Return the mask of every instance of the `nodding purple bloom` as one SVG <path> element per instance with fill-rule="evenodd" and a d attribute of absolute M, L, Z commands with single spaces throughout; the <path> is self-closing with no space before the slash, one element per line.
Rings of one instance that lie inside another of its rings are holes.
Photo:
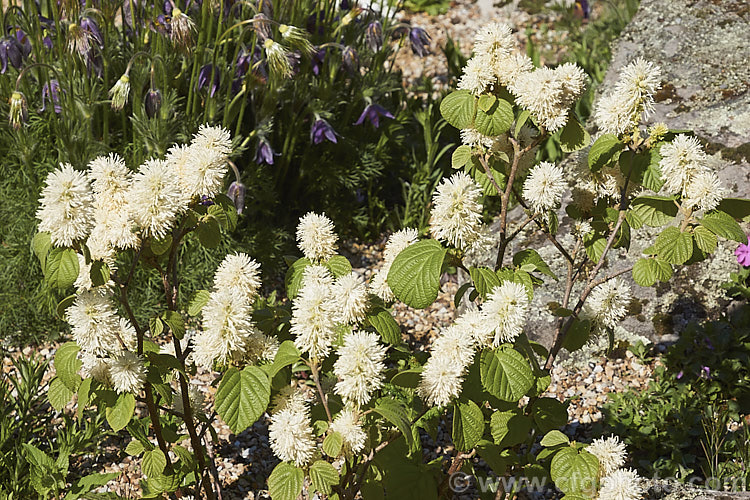
<path fill-rule="evenodd" d="M 149 26 L 151 30 L 164 36 L 169 37 L 171 33 L 171 24 L 170 20 L 168 16 L 163 14 L 159 14 L 154 22 L 149 22 Z"/>
<path fill-rule="evenodd" d="M 367 119 L 371 123 L 373 127 L 378 128 L 379 126 L 381 116 L 392 119 L 395 118 L 393 114 L 381 106 L 373 103 L 367 105 L 354 125 L 360 125 Z"/>
<path fill-rule="evenodd" d="M 62 109 L 60 102 L 60 86 L 58 80 L 53 79 L 46 83 L 45 83 L 42 89 L 42 107 L 40 111 L 43 112 L 46 110 L 46 101 L 49 100 L 53 105 L 54 112 L 58 114 L 61 113 Z"/>
<path fill-rule="evenodd" d="M 20 69 L 23 59 L 20 45 L 14 37 L 4 37 L 0 42 L 0 62 L 2 66 L 0 69 L 0 73 L 4 74 L 7 70 L 8 62 L 16 69 Z"/>
<path fill-rule="evenodd" d="M 374 52 L 378 52 L 382 47 L 383 41 L 382 24 L 378 21 L 371 22 L 366 28 L 365 35 L 366 43 L 370 50 Z"/>
<path fill-rule="evenodd" d="M 79 24 L 82 29 L 86 31 L 90 34 L 92 39 L 101 47 L 103 43 L 103 38 L 101 33 L 96 22 L 92 19 L 88 17 L 82 17 Z"/>
<path fill-rule="evenodd" d="M 311 55 L 311 61 L 313 74 L 317 76 L 320 74 L 325 58 L 327 50 L 326 47 L 322 49 L 316 49 Z"/>
<path fill-rule="evenodd" d="M 355 49 L 349 46 L 344 48 L 342 55 L 342 62 L 344 67 L 350 74 L 354 74 L 359 73 L 359 58 L 357 53 Z"/>
<path fill-rule="evenodd" d="M 676 379 L 679 380 L 683 377 L 684 373 L 682 370 L 678 373 L 677 372 Z"/>
<path fill-rule="evenodd" d="M 238 214 L 242 214 L 245 204 L 245 199 L 246 189 L 245 185 L 240 182 L 234 181 L 230 184 L 227 192 L 227 196 L 233 201 L 235 207 Z"/>
<path fill-rule="evenodd" d="M 145 101 L 145 110 L 147 115 L 149 119 L 153 119 L 157 115 L 161 108 L 162 100 L 162 96 L 161 92 L 157 89 L 149 89 L 146 96 Z"/>
<path fill-rule="evenodd" d="M 239 52 L 237 56 L 236 65 L 236 69 L 235 73 L 238 78 L 241 78 L 245 76 L 251 65 L 253 60 L 253 54 L 245 48 L 243 47 Z"/>
<path fill-rule="evenodd" d="M 337 143 L 337 134 L 330 124 L 325 120 L 321 118 L 317 118 L 311 127 L 310 136 L 313 144 L 319 144 L 326 139 L 333 143 Z"/>
<path fill-rule="evenodd" d="M 413 53 L 420 57 L 424 57 L 430 53 L 429 47 L 431 40 L 431 38 L 423 28 L 412 28 L 409 33 L 409 39 Z"/>
<path fill-rule="evenodd" d="M 86 58 L 87 73 L 90 78 L 92 71 L 101 79 L 103 72 L 103 60 L 101 54 L 95 54 L 90 50 Z"/>
<path fill-rule="evenodd" d="M 213 200 L 211 199 L 206 195 L 202 195 L 201 198 L 200 204 L 204 206 L 210 206 L 215 204 Z"/>
<path fill-rule="evenodd" d="M 202 67 L 199 71 L 197 86 L 198 91 L 199 90 L 207 86 L 211 78 L 213 72 L 213 81 L 210 86 L 209 93 L 210 96 L 213 97 L 219 88 L 220 84 L 220 80 L 219 71 L 214 71 L 212 64 L 207 64 Z"/>
<path fill-rule="evenodd" d="M 748 236 L 748 244 L 740 244 L 736 250 L 735 249 L 735 254 L 737 258 L 737 262 L 741 265 L 746 267 L 750 267 L 750 236 Z"/>
<path fill-rule="evenodd" d="M 273 150 L 271 146 L 266 139 L 262 138 L 259 141 L 254 160 L 258 165 L 264 163 L 268 165 L 274 165 L 274 158 L 277 154 Z"/>
<path fill-rule="evenodd" d="M 711 380 L 711 371 L 709 367 L 707 366 L 702 366 L 701 368 L 700 377 L 705 379 L 707 380 Z"/>
<path fill-rule="evenodd" d="M 28 57 L 32 49 L 31 44 L 27 36 L 24 31 L 20 28 L 15 28 L 15 36 L 18 43 L 20 47 L 22 55 L 24 58 Z"/>
<path fill-rule="evenodd" d="M 53 44 L 52 40 L 51 35 L 54 31 L 54 21 L 41 15 L 38 15 L 40 24 L 43 28 L 43 32 L 44 36 L 42 40 L 43 46 L 49 50 L 53 49 Z"/>

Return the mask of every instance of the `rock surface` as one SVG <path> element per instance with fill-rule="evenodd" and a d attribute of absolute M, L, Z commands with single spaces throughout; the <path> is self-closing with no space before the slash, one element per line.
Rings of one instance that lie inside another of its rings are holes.
<path fill-rule="evenodd" d="M 744 0 L 677 0 L 666 2 L 659 0 L 642 0 L 639 10 L 623 32 L 614 51 L 613 59 L 598 95 L 609 93 L 623 66 L 640 56 L 662 67 L 662 89 L 657 96 L 656 112 L 647 118 L 648 123 L 664 122 L 672 129 L 689 129 L 694 131 L 712 155 L 713 166 L 729 192 L 728 197 L 750 197 L 750 67 L 746 64 L 750 57 L 750 5 Z M 630 283 L 635 296 L 627 317 L 616 334 L 634 342 L 640 335 L 656 342 L 672 342 L 689 322 L 716 316 L 728 302 L 721 285 L 737 267 L 733 253 L 737 243 L 721 241 L 717 252 L 705 262 L 689 267 L 677 267 L 671 281 L 654 288 L 642 288 L 634 283 L 629 273 L 622 276 Z M 554 318 L 549 312 L 548 303 L 560 301 L 564 284 L 545 278 L 546 284 L 536 290 L 527 334 L 548 347 L 552 342 Z M 633 264 L 643 249 L 651 245 L 659 231 L 646 227 L 634 232 L 629 257 L 622 252 L 612 251 L 603 272 L 612 272 Z M 551 245 L 539 235 L 529 231 L 520 233 L 510 253 L 529 247 L 536 248 L 562 281 L 566 271 L 564 261 Z M 571 220 L 560 211 L 560 235 L 567 249 L 572 247 Z M 564 171 L 572 171 L 576 161 L 585 160 L 583 155 L 571 155 L 565 162 Z M 510 214 L 516 225 L 525 215 L 517 208 Z M 563 199 L 563 207 L 571 200 L 569 192 Z M 588 128 L 595 133 L 595 124 L 589 123 Z M 494 262 L 494 252 L 486 260 Z"/>

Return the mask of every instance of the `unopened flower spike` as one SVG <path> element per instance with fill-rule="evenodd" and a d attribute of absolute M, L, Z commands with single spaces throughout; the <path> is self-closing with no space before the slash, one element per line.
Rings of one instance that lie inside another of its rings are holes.
<path fill-rule="evenodd" d="M 311 42 L 309 41 L 308 36 L 303 30 L 297 27 L 283 24 L 278 28 L 283 40 L 288 43 L 290 47 L 297 49 L 308 55 L 313 52 L 314 48 Z"/>
<path fill-rule="evenodd" d="M 282 77 L 291 77 L 293 72 L 291 64 L 287 56 L 288 52 L 282 45 L 269 38 L 263 43 L 269 67 L 272 73 Z"/>
<path fill-rule="evenodd" d="M 111 108 L 117 111 L 122 110 L 127 102 L 129 95 L 130 87 L 129 77 L 127 73 L 123 74 L 109 91 L 109 94 L 111 98 Z"/>
<path fill-rule="evenodd" d="M 18 130 L 24 122 L 25 123 L 28 119 L 28 111 L 26 98 L 22 92 L 15 90 L 12 94 L 9 100 L 10 107 L 9 114 L 9 122 L 14 129 Z"/>

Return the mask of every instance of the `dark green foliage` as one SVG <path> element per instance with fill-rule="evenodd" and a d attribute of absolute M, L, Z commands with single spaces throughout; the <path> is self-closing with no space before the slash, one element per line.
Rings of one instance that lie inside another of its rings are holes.
<path fill-rule="evenodd" d="M 667 475 L 684 477 L 690 474 L 708 476 L 709 458 L 703 448 L 710 434 L 704 427 L 717 415 L 724 415 L 736 422 L 750 409 L 750 306 L 744 305 L 726 319 L 701 325 L 692 324 L 682 334 L 676 344 L 670 347 L 662 359 L 662 364 L 656 368 L 647 389 L 611 395 L 611 399 L 603 408 L 605 429 L 601 429 L 603 434 L 615 433 L 625 440 L 634 463 L 647 475 L 658 473 L 663 477 Z M 736 432 L 726 433 L 720 455 L 722 462 L 741 463 L 741 450 L 747 448 L 742 425 Z"/>

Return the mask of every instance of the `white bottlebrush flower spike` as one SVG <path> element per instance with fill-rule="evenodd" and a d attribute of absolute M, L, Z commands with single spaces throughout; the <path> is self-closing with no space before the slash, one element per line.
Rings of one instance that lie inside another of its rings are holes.
<path fill-rule="evenodd" d="M 198 132 L 193 137 L 192 145 L 213 150 L 226 157 L 232 152 L 232 142 L 230 132 L 222 127 L 218 126 L 211 126 L 203 123 L 199 128 Z"/>
<path fill-rule="evenodd" d="M 614 328 L 625 316 L 627 312 L 627 308 L 632 298 L 631 290 L 627 283 L 619 279 L 613 279 L 597 286 L 592 291 L 584 305 L 581 315 L 582 318 L 591 320 L 594 323 L 607 328 Z"/>
<path fill-rule="evenodd" d="M 639 57 L 621 70 L 619 79 L 611 93 L 601 99 L 597 106 L 595 118 L 600 129 L 605 133 L 620 135 L 637 127 L 643 115 L 648 116 L 654 109 L 654 94 L 659 89 L 661 76 L 661 69 Z"/>
<path fill-rule="evenodd" d="M 601 438 L 593 440 L 591 444 L 585 450 L 592 454 L 598 459 L 600 467 L 600 475 L 605 476 L 610 474 L 624 465 L 627 456 L 625 444 L 620 441 L 618 436 L 613 436 L 606 438 Z"/>
<path fill-rule="evenodd" d="M 699 174 L 711 171 L 707 164 L 707 156 L 699 142 L 695 137 L 679 134 L 671 142 L 663 144 L 660 149 L 661 160 L 659 164 L 664 182 L 663 191 L 672 194 L 679 194 L 683 196 L 688 196 L 687 191 L 692 179 Z"/>
<path fill-rule="evenodd" d="M 489 55 L 478 54 L 467 61 L 466 65 L 463 70 L 463 73 L 459 80 L 457 87 L 460 90 L 467 90 L 475 95 L 479 95 L 488 90 L 492 89 L 496 80 L 492 59 Z"/>
<path fill-rule="evenodd" d="M 335 338 L 335 323 L 336 311 L 331 296 L 330 286 L 324 285 L 312 281 L 303 285 L 298 296 L 294 298 L 290 331 L 295 337 L 295 346 L 303 353 L 308 353 L 312 359 L 322 360 L 326 357 Z"/>
<path fill-rule="evenodd" d="M 343 346 L 338 349 L 339 357 L 334 365 L 334 373 L 339 380 L 334 389 L 335 393 L 340 395 L 345 403 L 351 402 L 357 405 L 364 405 L 370 400 L 372 392 L 380 388 L 383 382 L 385 347 L 378 343 L 379 336 L 375 333 L 354 331 L 345 337 Z"/>
<path fill-rule="evenodd" d="M 314 262 L 323 262 L 328 260 L 335 254 L 336 248 L 336 243 L 338 238 L 334 231 L 333 223 L 324 215 L 310 212 L 300 218 L 296 233 L 298 245 L 304 256 Z"/>
<path fill-rule="evenodd" d="M 184 195 L 189 199 L 205 196 L 211 199 L 222 190 L 224 176 L 228 170 L 227 157 L 216 150 L 193 144 L 188 149 L 190 155 L 188 164 L 180 180 Z"/>
<path fill-rule="evenodd" d="M 106 386 L 111 386 L 110 368 L 109 367 L 112 359 L 99 357 L 94 354 L 85 351 L 81 351 L 79 354 L 80 361 L 82 362 L 81 371 L 81 375 L 85 378 L 93 377 L 97 381 Z"/>
<path fill-rule="evenodd" d="M 103 209 L 118 210 L 127 203 L 127 192 L 130 186 L 132 174 L 121 157 L 115 154 L 111 154 L 107 156 L 100 156 L 96 158 L 89 163 L 89 172 L 88 174 L 92 181 L 92 189 L 96 196 L 96 206 Z"/>
<path fill-rule="evenodd" d="M 364 280 L 354 272 L 338 278 L 332 288 L 331 292 L 337 312 L 337 320 L 342 323 L 353 325 L 357 324 L 364 320 L 369 303 L 367 286 Z"/>
<path fill-rule="evenodd" d="M 686 191 L 687 199 L 685 203 L 686 207 L 691 208 L 699 208 L 706 211 L 716 209 L 726 193 L 717 175 L 712 172 L 700 172 L 693 177 L 687 187 Z"/>
<path fill-rule="evenodd" d="M 185 198 L 179 184 L 178 179 L 166 161 L 151 159 L 146 162 L 135 175 L 130 189 L 128 193 L 129 207 L 132 217 L 146 236 L 153 236 L 157 238 L 163 238 L 171 229 L 178 214 L 186 208 L 189 200 Z"/>
<path fill-rule="evenodd" d="M 107 291 L 99 289 L 81 292 L 66 311 L 66 320 L 71 326 L 71 331 L 74 341 L 85 351 L 99 355 L 105 355 L 111 352 L 118 352 L 121 348 L 116 334 L 120 328 L 119 320 L 116 314 L 111 295 Z"/>
<path fill-rule="evenodd" d="M 131 392 L 136 393 L 140 391 L 146 381 L 146 368 L 141 357 L 134 353 L 129 351 L 124 351 L 113 357 L 110 364 L 110 376 L 114 388 L 118 393 Z"/>
<path fill-rule="evenodd" d="M 310 284 L 314 284 L 325 287 L 331 287 L 334 283 L 334 277 L 331 272 L 326 266 L 313 264 L 306 267 L 303 272 L 303 276 L 301 282 L 301 286 L 304 287 Z"/>
<path fill-rule="evenodd" d="M 619 469 L 601 479 L 598 500 L 639 500 L 644 495 L 645 491 L 642 478 L 632 469 Z"/>
<path fill-rule="evenodd" d="M 543 213 L 555 208 L 560 202 L 566 186 L 563 176 L 563 172 L 560 167 L 548 162 L 543 162 L 533 167 L 524 183 L 523 193 L 523 197 L 529 204 L 535 213 Z"/>
<path fill-rule="evenodd" d="M 53 246 L 71 246 L 73 242 L 85 239 L 93 226 L 93 197 L 91 187 L 87 177 L 84 173 L 74 170 L 70 164 L 61 164 L 59 168 L 49 174 L 41 194 L 40 206 L 36 214 L 39 222 L 38 231 L 50 233 Z"/>
<path fill-rule="evenodd" d="M 485 54 L 493 57 L 497 57 L 509 55 L 515 48 L 516 44 L 512 34 L 512 30 L 509 25 L 502 23 L 489 23 L 477 31 L 474 40 L 474 52 L 478 54 Z"/>
<path fill-rule="evenodd" d="M 445 357 L 451 362 L 459 366 L 466 367 L 470 365 L 474 357 L 474 338 L 471 330 L 457 325 L 451 325 L 443 330 L 433 343 L 431 347 L 431 352 L 433 356 Z"/>
<path fill-rule="evenodd" d="M 585 85 L 585 78 L 583 70 L 575 64 L 569 63 L 560 66 L 553 70 L 545 67 L 536 69 L 532 72 L 521 72 L 514 82 L 509 82 L 509 89 L 516 97 L 517 103 L 526 109 L 537 118 L 539 124 L 551 133 L 561 128 L 567 123 L 570 109 L 583 92 Z"/>
<path fill-rule="evenodd" d="M 488 297 L 487 301 L 482 308 L 482 312 L 484 319 L 484 331 L 491 332 L 493 346 L 496 347 L 505 342 L 513 342 L 522 332 L 528 316 L 530 302 L 524 285 L 506 280 L 499 286 L 495 287 Z"/>
<path fill-rule="evenodd" d="M 193 339 L 194 352 L 193 357 L 196 364 L 210 370 L 214 362 L 225 364 L 235 359 L 240 359 L 244 356 L 247 349 L 248 338 L 252 335 L 254 329 L 251 319 L 251 308 L 244 295 L 231 289 L 224 288 L 211 292 L 208 301 L 202 310 L 202 331 L 198 332 Z"/>
<path fill-rule="evenodd" d="M 307 465 L 312 458 L 315 448 L 315 441 L 309 420 L 308 411 L 305 405 L 301 407 L 294 405 L 279 411 L 272 416 L 269 428 L 269 440 L 273 452 L 280 460 L 292 462 L 299 467 Z"/>
<path fill-rule="evenodd" d="M 258 295 L 258 291 L 261 285 L 260 276 L 260 265 L 254 260 L 244 253 L 239 253 L 231 255 L 227 255 L 218 267 L 214 276 L 214 290 L 228 289 L 240 294 L 251 304 Z"/>
<path fill-rule="evenodd" d="M 482 224 L 481 215 L 482 207 L 480 203 L 482 188 L 464 172 L 459 172 L 448 178 L 444 178 L 438 186 L 433 197 L 433 205 L 430 221 L 430 229 L 432 236 L 436 239 L 447 242 L 456 248 L 465 249 L 479 237 Z"/>
<path fill-rule="evenodd" d="M 450 358 L 446 356 L 435 356 L 433 355 L 424 366 L 421 376 L 421 381 L 417 391 L 423 399 L 431 406 L 446 406 L 450 401 L 459 396 L 463 380 L 464 368 L 452 362 Z"/>
<path fill-rule="evenodd" d="M 305 407 L 307 400 L 304 393 L 295 385 L 287 385 L 281 389 L 271 402 L 269 414 L 275 414 L 285 409 L 289 409 L 294 413 L 305 411 Z"/>
<path fill-rule="evenodd" d="M 331 425 L 331 431 L 340 433 L 342 437 L 344 444 L 347 450 L 354 454 L 360 453 L 364 448 L 366 440 L 366 434 L 359 423 L 356 413 L 350 409 L 343 409 L 336 417 Z"/>

